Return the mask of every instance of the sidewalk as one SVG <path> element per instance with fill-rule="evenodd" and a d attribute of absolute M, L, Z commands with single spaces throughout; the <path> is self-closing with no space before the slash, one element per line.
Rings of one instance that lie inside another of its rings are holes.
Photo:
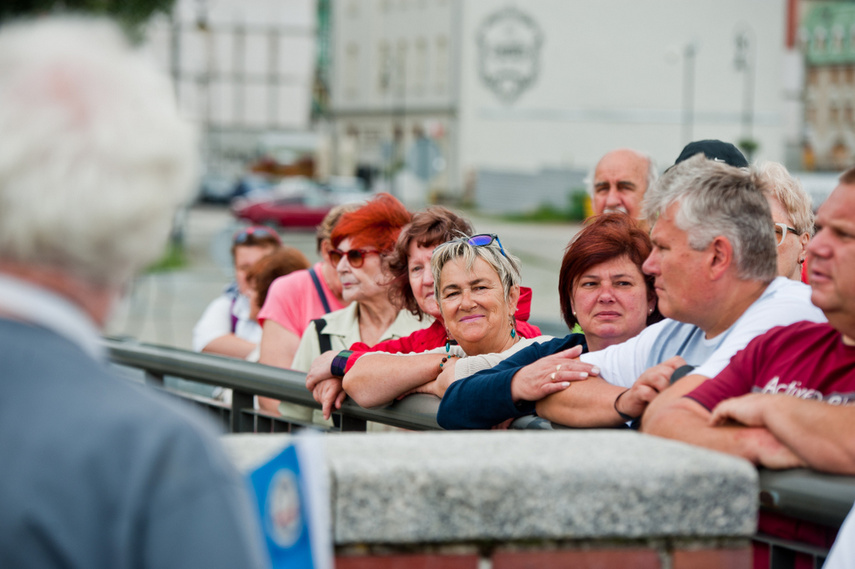
<path fill-rule="evenodd" d="M 223 206 L 194 206 L 189 213 L 185 235 L 185 245 L 188 263 L 184 269 L 169 272 L 144 274 L 135 280 L 107 325 L 106 335 L 134 337 L 143 342 L 191 349 L 192 328 L 206 307 L 232 280 L 230 238 L 240 225 Z M 523 267 L 523 285 L 533 288 L 532 319 L 538 321 L 561 322 L 557 288 L 560 262 L 569 239 L 578 231 L 579 226 L 572 224 L 519 224 L 471 217 L 477 232 L 498 233 L 505 248 L 521 259 Z M 298 248 L 313 262 L 316 258 L 314 232 L 281 232 L 284 243 Z"/>

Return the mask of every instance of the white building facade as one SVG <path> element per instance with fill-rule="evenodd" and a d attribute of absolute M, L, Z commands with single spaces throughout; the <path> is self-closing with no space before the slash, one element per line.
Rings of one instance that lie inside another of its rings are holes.
<path fill-rule="evenodd" d="M 148 47 L 175 81 L 178 102 L 184 114 L 200 125 L 208 169 L 224 169 L 231 176 L 239 174 L 245 162 L 251 157 L 260 138 L 265 134 L 286 131 L 305 132 L 310 126 L 310 111 L 315 68 L 317 10 L 315 0 L 176 0 L 171 18 L 156 18 L 149 25 L 146 36 Z"/>
<path fill-rule="evenodd" d="M 759 145 L 754 158 L 782 160 L 784 152 L 784 47 L 786 0 L 612 0 L 601 2 L 570 0 L 338 0 L 333 3 L 332 123 L 337 140 L 336 164 L 343 169 L 371 165 L 402 191 L 412 179 L 418 191 L 457 198 L 475 190 L 477 175 L 486 170 L 537 172 L 546 169 L 589 170 L 606 151 L 627 146 L 647 152 L 663 167 L 671 164 L 687 141 L 711 137 L 734 142 L 748 138 Z"/>

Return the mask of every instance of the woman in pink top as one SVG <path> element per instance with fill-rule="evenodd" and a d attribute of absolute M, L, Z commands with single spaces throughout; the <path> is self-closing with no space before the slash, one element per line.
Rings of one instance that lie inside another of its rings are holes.
<path fill-rule="evenodd" d="M 329 258 L 329 252 L 334 249 L 329 238 L 342 214 L 356 210 L 360 204 L 348 204 L 333 208 L 318 227 L 316 234 L 318 252 L 322 260 L 309 269 L 298 271 L 276 279 L 270 287 L 267 297 L 258 315 L 258 321 L 262 328 L 259 363 L 284 368 L 290 368 L 302 335 L 311 320 L 346 306 L 341 296 L 342 288 L 334 265 Z M 260 409 L 278 413 L 279 401 L 274 399 L 259 397 Z"/>

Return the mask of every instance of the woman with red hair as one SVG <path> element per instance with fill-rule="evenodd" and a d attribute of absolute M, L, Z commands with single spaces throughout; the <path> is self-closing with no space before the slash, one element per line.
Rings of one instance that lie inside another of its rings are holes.
<path fill-rule="evenodd" d="M 323 352 L 330 350 L 341 351 L 358 342 L 373 345 L 381 341 L 406 336 L 416 330 L 427 326 L 429 322 L 421 321 L 407 310 L 400 310 L 389 298 L 388 289 L 392 279 L 383 260 L 393 251 L 399 232 L 411 219 L 411 214 L 399 201 L 389 194 L 381 194 L 355 211 L 343 215 L 330 236 L 334 248 L 329 254 L 341 281 L 343 299 L 351 305 L 311 322 L 303 334 L 291 367 L 301 371 L 308 371 L 313 360 Z"/>
<path fill-rule="evenodd" d="M 660 319 L 652 278 L 643 274 L 640 268 L 653 247 L 648 235 L 624 212 L 599 215 L 579 232 L 565 252 L 559 276 L 559 293 L 563 318 L 570 329 L 581 328 L 581 332 L 529 346 L 493 367 L 452 383 L 444 394 L 437 416 L 438 423 L 446 429 L 489 428 L 515 418 L 534 413 L 536 401 L 569 387 L 571 380 L 583 378 L 561 374 L 560 362 L 588 351 L 596 351 L 625 341 L 635 336 L 648 325 Z"/>

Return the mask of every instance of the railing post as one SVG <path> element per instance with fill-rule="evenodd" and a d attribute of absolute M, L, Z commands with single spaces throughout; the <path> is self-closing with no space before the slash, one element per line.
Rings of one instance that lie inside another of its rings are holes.
<path fill-rule="evenodd" d="M 152 387 L 163 388 L 164 386 L 164 374 L 153 372 L 149 370 L 144 370 L 144 380 L 145 384 Z"/>
<path fill-rule="evenodd" d="M 365 420 L 346 415 L 341 415 L 341 432 L 365 432 L 367 428 L 367 421 Z"/>
<path fill-rule="evenodd" d="M 254 427 L 254 416 L 243 412 L 244 409 L 253 409 L 253 395 L 237 389 L 233 389 L 232 396 L 230 423 L 230 431 L 236 433 L 255 432 Z"/>

